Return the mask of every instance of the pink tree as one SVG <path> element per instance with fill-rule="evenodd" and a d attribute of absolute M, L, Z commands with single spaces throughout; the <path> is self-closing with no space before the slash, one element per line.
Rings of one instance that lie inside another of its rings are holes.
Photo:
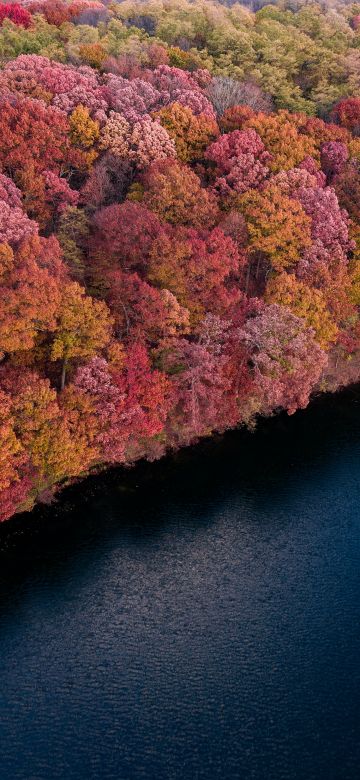
<path fill-rule="evenodd" d="M 91 403 L 83 417 L 83 424 L 89 438 L 99 451 L 99 458 L 107 462 L 123 462 L 125 458 L 125 451 L 129 433 L 128 429 L 130 420 L 124 409 L 125 395 L 116 383 L 106 359 L 95 356 L 89 362 L 77 370 L 71 390 L 81 397 L 76 399 L 78 406 L 82 396 L 86 396 L 84 400 L 89 399 Z M 84 408 L 84 402 L 80 405 Z"/>
<path fill-rule="evenodd" d="M 51 171 L 44 171 L 45 189 L 45 196 L 46 200 L 51 206 L 54 213 L 62 213 L 67 206 L 76 206 L 79 199 L 79 193 L 75 190 L 71 189 L 67 181 Z"/>
<path fill-rule="evenodd" d="M 192 110 L 195 115 L 205 114 L 212 119 L 216 120 L 215 112 L 211 103 L 202 90 L 202 85 L 204 82 L 204 76 L 200 74 L 197 79 L 195 75 L 181 69 L 167 65 L 161 65 L 153 71 L 148 71 L 147 77 L 153 86 L 157 89 L 160 96 L 160 104 L 164 106 L 176 102 L 188 107 Z"/>
<path fill-rule="evenodd" d="M 162 127 L 159 120 L 153 120 L 149 117 L 145 117 L 134 125 L 129 141 L 129 157 L 134 160 L 138 168 L 143 169 L 155 161 L 176 157 L 175 143 L 169 136 L 165 128 Z"/>
<path fill-rule="evenodd" d="M 8 86 L 9 90 L 30 94 L 34 91 L 36 85 L 43 90 L 43 96 L 52 99 L 53 105 L 68 114 L 78 105 L 82 104 L 93 113 L 97 111 L 106 111 L 108 107 L 108 90 L 100 84 L 98 75 L 94 69 L 86 66 L 76 67 L 59 63 L 38 55 L 21 55 L 6 64 L 1 75 L 1 83 L 3 87 Z M 36 94 L 35 89 L 35 95 L 41 98 L 41 93 Z"/>
<path fill-rule="evenodd" d="M 248 320 L 240 331 L 240 339 L 248 351 L 252 363 L 255 381 L 260 390 L 262 396 L 261 413 L 268 414 L 279 408 L 284 408 L 292 414 L 298 408 L 304 408 L 308 403 L 310 394 L 319 380 L 327 361 L 326 355 L 315 340 L 313 330 L 306 327 L 303 321 L 294 315 L 286 308 L 273 304 L 266 307 L 256 316 Z"/>
<path fill-rule="evenodd" d="M 320 187 L 324 187 L 326 183 L 326 177 L 324 173 L 318 169 L 317 165 L 313 157 L 307 155 L 302 162 L 298 166 L 300 169 L 305 170 L 313 176 L 315 177 L 316 181 L 316 186 Z"/>
<path fill-rule="evenodd" d="M 128 348 L 123 371 L 116 376 L 117 384 L 124 394 L 125 398 L 124 409 L 129 416 L 130 424 L 129 436 L 132 440 L 134 449 L 138 447 L 137 438 L 152 437 L 160 434 L 163 430 L 168 411 L 168 380 L 162 372 L 151 368 L 150 360 L 146 347 L 139 343 L 135 343 Z"/>
<path fill-rule="evenodd" d="M 38 232 L 38 226 L 36 222 L 29 219 L 22 209 L 16 206 L 10 206 L 5 200 L 0 200 L 0 242 L 9 244 L 14 247 L 18 245 L 20 241 L 29 236 Z M 5 194 L 9 200 L 8 193 Z"/>
<path fill-rule="evenodd" d="M 187 71 L 168 65 L 161 65 L 152 71 L 147 71 L 147 79 L 153 84 L 155 88 L 165 96 L 168 102 L 175 102 L 174 94 L 179 91 L 200 91 L 197 80 Z"/>
<path fill-rule="evenodd" d="M 336 141 L 330 141 L 321 145 L 321 165 L 323 170 L 326 175 L 329 183 L 334 177 L 341 172 L 349 156 L 348 150 L 346 144 Z"/>
<path fill-rule="evenodd" d="M 22 195 L 21 191 L 17 188 L 12 179 L 8 177 L 3 174 L 0 174 L 0 200 L 5 202 L 9 207 L 14 208 L 22 208 Z"/>
<path fill-rule="evenodd" d="M 253 129 L 242 131 L 237 130 L 222 136 L 208 147 L 204 156 L 217 165 L 217 177 L 215 186 L 223 196 L 234 192 L 241 194 L 252 188 L 257 188 L 269 174 L 269 169 L 267 165 L 271 158 L 259 136 Z"/>
<path fill-rule="evenodd" d="M 346 253 L 352 246 L 349 240 L 349 220 L 346 211 L 340 208 L 336 194 L 333 188 L 328 187 L 324 189 L 316 188 L 305 188 L 298 191 L 298 198 L 306 213 L 312 220 L 311 234 L 314 241 L 321 241 L 324 247 L 334 248 L 338 243 Z"/>
<path fill-rule="evenodd" d="M 188 444 L 201 436 L 208 435 L 214 430 L 224 430 L 225 392 L 231 386 L 224 373 L 226 357 L 213 351 L 202 343 L 191 343 L 184 339 L 180 339 L 174 344 L 173 348 L 166 358 L 166 367 L 173 375 L 173 407 L 171 411 L 168 427 L 168 434 L 170 441 L 173 445 Z"/>
<path fill-rule="evenodd" d="M 270 186 L 274 185 L 280 190 L 283 195 L 290 198 L 297 199 L 299 191 L 311 188 L 313 189 L 318 186 L 317 177 L 306 169 L 299 166 L 288 170 L 282 170 L 270 179 Z"/>
<path fill-rule="evenodd" d="M 168 389 L 168 381 L 160 371 L 152 370 L 146 348 L 143 344 L 135 343 L 128 348 L 121 368 L 110 366 L 105 359 L 95 357 L 86 365 L 78 369 L 73 385 L 76 391 L 81 393 L 91 400 L 87 423 L 92 439 L 100 451 L 102 460 L 109 462 L 125 462 L 141 456 L 146 451 L 147 441 L 162 432 L 169 408 Z"/>
<path fill-rule="evenodd" d="M 161 106 L 161 99 L 159 91 L 150 83 L 137 78 L 131 81 L 112 74 L 107 74 L 106 81 L 109 97 L 109 104 L 112 109 L 120 114 L 131 124 L 138 122 L 142 117 L 157 109 Z"/>

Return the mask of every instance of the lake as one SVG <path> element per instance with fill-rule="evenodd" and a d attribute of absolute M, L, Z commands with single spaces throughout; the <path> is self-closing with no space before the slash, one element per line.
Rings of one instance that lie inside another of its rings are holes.
<path fill-rule="evenodd" d="M 261 422 L 256 433 L 237 432 L 218 437 L 154 464 L 141 464 L 130 471 L 116 470 L 67 490 L 56 504 L 5 524 L 0 531 L 0 726 L 2 780 L 143 780 L 357 780 L 360 775 L 360 390 L 355 388 L 340 395 L 318 400 L 306 411 Z"/>

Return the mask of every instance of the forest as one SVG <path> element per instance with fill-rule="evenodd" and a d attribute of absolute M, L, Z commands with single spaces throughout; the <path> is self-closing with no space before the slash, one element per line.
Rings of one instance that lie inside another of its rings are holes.
<path fill-rule="evenodd" d="M 157 459 L 167 452 L 238 425 L 254 427 L 259 416 L 306 407 L 312 394 L 336 389 L 360 379 L 360 4 L 285 0 L 268 6 L 261 2 L 227 5 L 205 0 L 129 0 L 106 3 L 93 0 L 26 0 L 0 4 L 0 521 L 52 499 L 62 485 L 110 465 Z"/>

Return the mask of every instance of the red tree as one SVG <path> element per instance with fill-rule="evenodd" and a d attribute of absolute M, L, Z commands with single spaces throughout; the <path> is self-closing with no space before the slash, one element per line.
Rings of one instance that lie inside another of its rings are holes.
<path fill-rule="evenodd" d="M 349 97 L 338 102 L 333 109 L 332 114 L 333 117 L 340 125 L 348 130 L 355 135 L 359 135 L 360 131 L 360 97 Z"/>
<path fill-rule="evenodd" d="M 13 22 L 13 24 L 27 28 L 30 26 L 32 19 L 31 15 L 26 9 L 21 7 L 18 3 L 5 3 L 0 6 L 0 23 L 1 25 L 6 18 Z"/>

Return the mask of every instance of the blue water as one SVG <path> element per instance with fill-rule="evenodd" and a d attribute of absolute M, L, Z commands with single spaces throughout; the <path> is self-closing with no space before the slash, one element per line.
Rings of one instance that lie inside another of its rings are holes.
<path fill-rule="evenodd" d="M 255 434 L 233 433 L 161 462 L 91 480 L 65 494 L 59 503 L 2 527 L 0 538 L 0 700 L 1 780 L 139 780 L 231 780 L 353 780 L 360 777 L 360 510 L 360 392 L 323 400 L 293 417 L 263 422 Z"/>

